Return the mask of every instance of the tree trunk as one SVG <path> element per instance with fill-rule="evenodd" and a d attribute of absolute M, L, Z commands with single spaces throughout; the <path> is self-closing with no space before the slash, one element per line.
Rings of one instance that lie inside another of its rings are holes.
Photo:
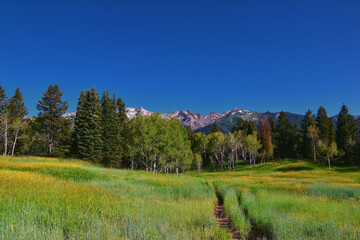
<path fill-rule="evenodd" d="M 317 161 L 316 156 L 316 149 L 315 140 L 313 137 L 312 139 L 313 153 L 314 157 L 314 161 Z"/>
<path fill-rule="evenodd" d="M 329 169 L 331 169 L 330 162 L 330 157 L 328 155 L 328 161 Z"/>
<path fill-rule="evenodd" d="M 7 155 L 8 138 L 8 123 L 7 119 L 4 119 L 4 151 L 3 155 Z"/>
<path fill-rule="evenodd" d="M 13 142 L 12 153 L 12 157 L 14 155 L 15 147 L 17 141 L 19 130 L 18 128 L 15 133 L 14 144 Z"/>

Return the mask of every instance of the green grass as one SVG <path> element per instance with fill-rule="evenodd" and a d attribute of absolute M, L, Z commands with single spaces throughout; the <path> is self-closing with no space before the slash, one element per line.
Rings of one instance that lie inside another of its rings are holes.
<path fill-rule="evenodd" d="M 73 159 L 68 160 L 51 158 L 19 157 L 0 157 L 0 239 L 231 239 L 230 234 L 219 228 L 214 218 L 213 211 L 217 201 L 213 186 L 218 186 L 218 194 L 223 198 L 225 211 L 233 226 L 242 232 L 243 236 L 258 237 L 266 236 L 273 239 L 360 239 L 360 204 L 359 200 L 360 184 L 359 167 L 335 167 L 330 170 L 318 163 L 291 160 L 277 161 L 254 166 L 251 171 L 248 165 L 240 164 L 236 166 L 236 171 L 210 172 L 191 172 L 184 175 L 164 174 L 154 174 L 141 171 L 133 171 L 110 169 Z"/>
<path fill-rule="evenodd" d="M 222 185 L 217 191 L 219 196 L 223 202 L 224 208 L 225 213 L 231 222 L 233 227 L 238 230 L 240 230 L 241 237 L 246 238 L 250 231 L 250 224 L 243 211 L 239 205 L 238 198 L 237 194 L 235 189 L 226 185 Z"/>

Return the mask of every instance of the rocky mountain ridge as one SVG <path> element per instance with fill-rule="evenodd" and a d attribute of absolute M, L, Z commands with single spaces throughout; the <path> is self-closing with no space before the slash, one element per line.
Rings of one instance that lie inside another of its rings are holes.
<path fill-rule="evenodd" d="M 222 113 L 212 112 L 207 115 L 202 115 L 198 113 L 195 113 L 189 110 L 181 110 L 169 113 L 162 114 L 162 118 L 165 119 L 172 117 L 176 117 L 184 126 L 190 126 L 194 131 L 199 132 L 206 132 L 210 131 L 215 121 L 217 122 L 221 131 L 225 133 L 230 132 L 232 128 L 239 118 L 246 120 L 251 120 L 258 124 L 259 119 L 265 116 L 269 116 L 271 119 L 275 120 L 279 117 L 279 112 L 272 113 L 272 112 L 259 113 L 254 111 L 250 111 L 236 108 Z M 148 116 L 155 113 L 147 110 L 142 107 L 134 108 L 130 108 L 126 108 L 128 118 L 131 119 L 136 116 L 140 114 L 144 116 Z M 295 121 L 300 128 L 301 121 L 305 115 L 296 114 L 288 112 L 285 112 L 292 125 Z M 73 118 L 76 116 L 76 112 L 71 112 L 63 115 L 63 117 Z M 336 115 L 331 118 L 336 122 Z"/>

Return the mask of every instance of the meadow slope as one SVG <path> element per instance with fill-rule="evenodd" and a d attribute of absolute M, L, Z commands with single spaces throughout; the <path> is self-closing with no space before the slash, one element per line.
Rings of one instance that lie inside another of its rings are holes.
<path fill-rule="evenodd" d="M 25 157 L 0 157 L 0 239 L 230 239 L 231 235 L 217 225 L 213 213 L 217 200 L 214 189 L 217 189 L 217 195 L 223 198 L 225 211 L 235 227 L 248 239 L 263 237 L 274 239 L 360 239 L 360 175 L 359 168 L 354 167 L 326 169 L 319 165 L 303 161 L 285 161 L 269 163 L 249 169 L 247 165 L 237 165 L 237 171 L 211 172 L 191 172 L 184 175 L 154 174 L 141 171 L 118 170 L 105 168 L 77 160 L 67 160 L 51 158 Z"/>

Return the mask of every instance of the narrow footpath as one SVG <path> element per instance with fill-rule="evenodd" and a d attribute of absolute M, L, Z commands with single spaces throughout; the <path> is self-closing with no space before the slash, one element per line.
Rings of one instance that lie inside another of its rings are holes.
<path fill-rule="evenodd" d="M 224 210 L 224 208 L 222 200 L 217 196 L 218 200 L 218 203 L 214 210 L 214 214 L 218 223 L 220 227 L 225 229 L 229 232 L 232 233 L 232 239 L 237 240 L 244 240 L 244 239 L 240 237 L 240 231 L 233 229 L 229 220 L 226 216 Z"/>

